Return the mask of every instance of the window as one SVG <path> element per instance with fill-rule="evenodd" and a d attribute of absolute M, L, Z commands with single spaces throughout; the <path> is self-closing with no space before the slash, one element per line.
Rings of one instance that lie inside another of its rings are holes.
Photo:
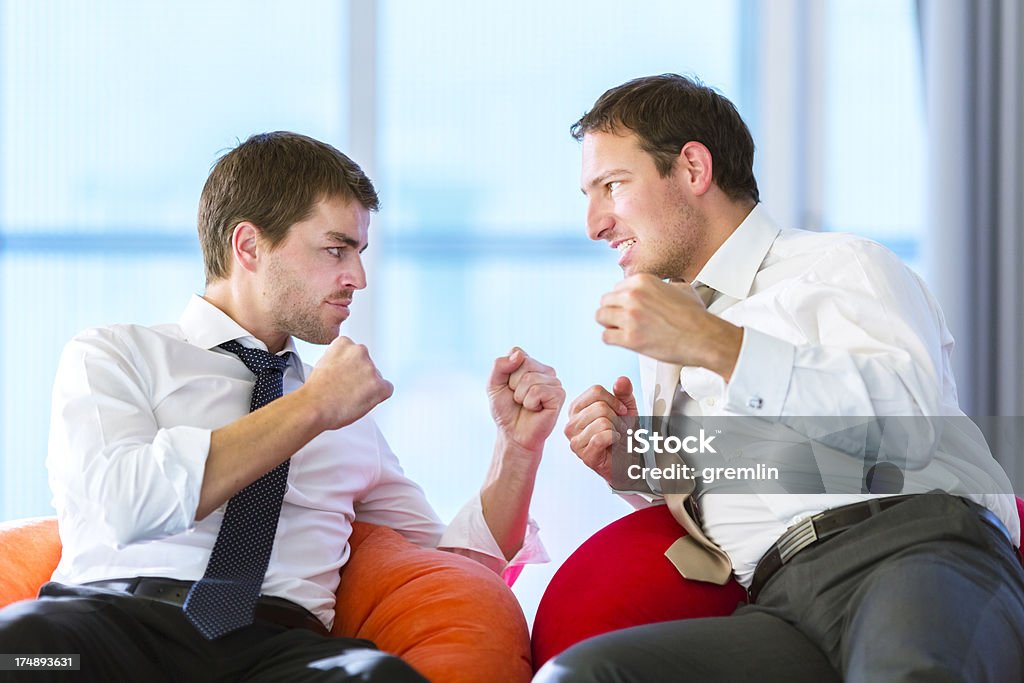
<path fill-rule="evenodd" d="M 824 221 L 825 229 L 858 233 L 884 243 L 921 274 L 922 266 L 918 245 L 924 234 L 925 126 L 921 59 L 914 3 L 909 0 L 837 0 L 827 4 L 827 66 L 825 116 L 825 180 Z"/>
<path fill-rule="evenodd" d="M 0 277 L 0 346 L 2 389 L 0 396 L 0 519 L 51 513 L 45 468 L 50 396 L 58 356 L 66 341 L 85 327 L 120 322 L 156 323 L 176 320 L 190 293 L 203 290 L 203 268 L 194 228 L 199 192 L 217 155 L 256 131 L 297 129 L 343 147 L 347 130 L 346 4 L 326 0 L 304 3 L 298 13 L 293 3 L 231 1 L 212 4 L 196 0 L 167 4 L 96 1 L 72 3 L 0 2 Z"/>
<path fill-rule="evenodd" d="M 51 513 L 44 463 L 52 378 L 63 343 L 86 326 L 124 322 L 153 323 L 176 320 L 189 294 L 204 287 L 194 219 L 200 190 L 215 157 L 252 133 L 284 129 L 307 133 L 345 150 L 376 150 L 356 159 L 371 171 L 383 203 L 371 226 L 370 287 L 359 295 L 345 332 L 369 343 L 383 374 L 396 384 L 396 395 L 374 413 L 395 450 L 446 520 L 478 489 L 489 464 L 493 434 L 484 387 L 494 357 L 517 345 L 557 368 L 571 400 L 586 387 L 637 373 L 634 354 L 603 345 L 593 315 L 600 297 L 621 278 L 613 253 L 584 234 L 585 199 L 578 193 L 580 149 L 567 130 L 604 90 L 634 77 L 670 71 L 697 75 L 732 99 L 755 132 L 763 187 L 779 176 L 821 176 L 821 225 L 876 236 L 912 260 L 921 229 L 923 127 L 912 0 L 838 0 L 826 4 L 800 3 L 792 21 L 778 20 L 780 5 L 752 0 L 713 2 L 654 0 L 631 5 L 607 0 L 418 3 L 399 0 L 287 3 L 280 0 L 152 3 L 105 0 L 65 3 L 12 0 L 0 4 L 0 317 L 3 326 L 0 405 L 0 519 Z M 627 510 L 570 452 L 558 429 L 547 447 L 532 508 L 554 562 L 524 573 L 515 587 L 529 617 L 557 564 L 590 533 Z M 823 66 L 822 88 L 809 112 L 822 137 L 810 141 L 797 125 L 780 134 L 777 119 L 766 116 L 801 71 L 759 58 L 793 41 L 820 37 L 801 58 Z M 821 168 L 804 165 L 802 175 L 775 169 L 810 145 L 819 145 Z M 349 62 L 351 35 L 377 46 Z M 321 350 L 303 345 L 303 358 L 314 363 Z M 822 22 L 805 20 L 812 4 Z M 378 114 L 358 121 L 368 106 Z"/>
<path fill-rule="evenodd" d="M 383 208 L 372 229 L 383 242 L 375 274 L 375 359 L 396 386 L 396 395 L 377 410 L 378 419 L 408 472 L 422 485 L 443 518 L 449 518 L 480 486 L 490 461 L 494 435 L 484 387 L 494 358 L 517 344 L 557 370 L 571 400 L 588 386 L 636 374 L 635 354 L 603 345 L 594 316 L 600 297 L 622 277 L 608 246 L 588 241 L 584 229 L 586 203 L 579 191 L 580 147 L 567 130 L 605 90 L 634 77 L 665 72 L 694 73 L 735 101 L 744 100 L 740 45 L 741 3 L 650 2 L 635 6 L 606 1 L 497 3 L 464 1 L 446 3 L 440 17 L 435 4 L 392 1 L 379 3 L 379 184 Z M 548 579 L 564 557 L 594 530 L 629 510 L 569 450 L 559 425 L 547 445 L 532 508 L 554 562 L 523 573 L 514 587 L 530 619 Z"/>

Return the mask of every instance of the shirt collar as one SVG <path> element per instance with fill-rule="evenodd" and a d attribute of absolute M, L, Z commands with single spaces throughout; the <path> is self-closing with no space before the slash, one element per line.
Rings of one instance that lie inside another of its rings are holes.
<path fill-rule="evenodd" d="M 694 282 L 704 284 L 728 296 L 738 300 L 745 299 L 749 294 L 755 278 L 768 252 L 780 231 L 768 213 L 759 204 L 754 207 L 743 221 L 716 251 L 697 275 Z"/>
<path fill-rule="evenodd" d="M 235 340 L 247 347 L 268 350 L 265 344 L 242 327 L 222 310 L 199 295 L 192 295 L 178 322 L 187 342 L 207 350 L 214 349 L 226 341 Z M 293 338 L 289 336 L 281 353 L 291 352 L 290 363 L 304 381 L 304 369 Z"/>

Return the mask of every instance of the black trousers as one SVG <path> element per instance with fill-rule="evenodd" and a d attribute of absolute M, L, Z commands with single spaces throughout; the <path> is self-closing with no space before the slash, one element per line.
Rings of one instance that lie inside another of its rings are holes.
<path fill-rule="evenodd" d="M 828 683 L 961 682 L 1017 683 L 1024 680 L 1024 570 L 1004 534 L 987 524 L 958 497 L 931 493 L 911 499 L 864 522 L 838 536 L 802 551 L 769 581 L 755 605 L 741 606 L 732 616 L 661 623 L 618 631 L 584 641 L 545 664 L 534 682 L 624 682 L 659 681 Z"/>
<path fill-rule="evenodd" d="M 137 681 L 156 682 L 227 681 L 268 682 L 289 681 L 327 681 L 422 682 L 426 680 L 400 659 L 379 651 L 370 641 L 322 636 L 305 629 L 260 622 L 208 642 L 189 624 L 180 607 L 103 589 L 50 583 L 44 586 L 38 600 L 15 603 L 0 611 L 0 654 L 80 654 L 81 671 L 53 672 L 0 672 L 0 681 L 15 680 L 48 681 Z"/>

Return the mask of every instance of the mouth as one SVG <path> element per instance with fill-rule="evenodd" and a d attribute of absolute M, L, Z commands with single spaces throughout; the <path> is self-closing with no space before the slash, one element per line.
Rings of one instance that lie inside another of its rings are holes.
<path fill-rule="evenodd" d="M 610 243 L 610 247 L 615 249 L 620 253 L 619 265 L 623 265 L 632 249 L 637 243 L 637 238 L 627 238 L 629 239 L 620 240 Z"/>
<path fill-rule="evenodd" d="M 351 299 L 344 300 L 335 302 L 329 301 L 325 301 L 328 305 L 337 310 L 343 311 L 347 313 L 349 311 L 349 307 L 352 302 Z"/>

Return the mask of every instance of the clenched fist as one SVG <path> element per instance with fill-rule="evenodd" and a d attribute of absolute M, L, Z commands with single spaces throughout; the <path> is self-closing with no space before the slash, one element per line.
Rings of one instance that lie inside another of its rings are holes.
<path fill-rule="evenodd" d="M 510 444 L 530 452 L 539 453 L 552 430 L 565 399 L 565 392 L 553 369 L 528 356 L 523 350 L 516 347 L 510 353 L 495 360 L 488 388 L 492 416 L 496 424 Z"/>
<path fill-rule="evenodd" d="M 383 378 L 371 359 L 366 347 L 342 335 L 333 340 L 301 389 L 312 398 L 312 403 L 320 413 L 324 423 L 324 430 L 337 429 L 353 423 L 368 413 L 371 409 L 391 396 L 393 392 L 393 385 Z"/>
<path fill-rule="evenodd" d="M 620 376 L 613 385 L 611 393 L 598 384 L 584 391 L 570 406 L 569 419 L 564 432 L 569 441 L 571 450 L 588 466 L 610 483 L 612 479 L 612 448 L 621 436 L 616 428 L 623 423 L 620 418 L 638 416 L 638 410 L 630 379 Z"/>
<path fill-rule="evenodd" d="M 728 381 L 735 367 L 743 337 L 742 329 L 707 312 L 698 294 L 686 283 L 667 283 L 650 274 L 638 274 L 626 278 L 601 298 L 601 305 L 596 314 L 596 319 L 605 329 L 601 337 L 605 343 L 630 349 L 659 360 L 680 365 L 705 367 L 719 374 Z"/>

